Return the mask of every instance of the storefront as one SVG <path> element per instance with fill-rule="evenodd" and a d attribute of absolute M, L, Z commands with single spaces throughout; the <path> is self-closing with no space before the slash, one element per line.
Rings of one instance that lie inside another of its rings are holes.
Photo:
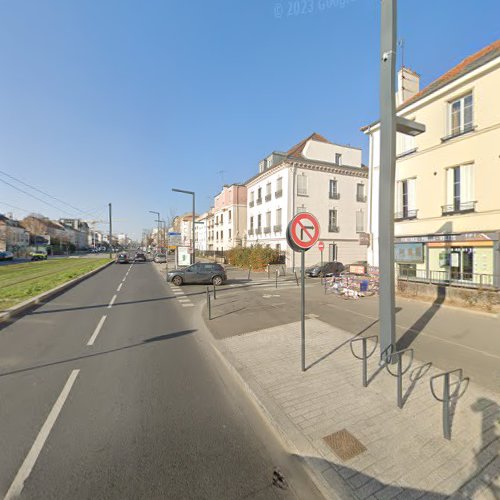
<path fill-rule="evenodd" d="M 500 233 L 496 232 L 470 233 L 418 236 L 396 238 L 395 249 L 395 258 L 398 268 L 398 275 L 417 278 L 439 280 L 446 282 L 456 282 L 478 286 L 482 285 L 500 287 Z"/>

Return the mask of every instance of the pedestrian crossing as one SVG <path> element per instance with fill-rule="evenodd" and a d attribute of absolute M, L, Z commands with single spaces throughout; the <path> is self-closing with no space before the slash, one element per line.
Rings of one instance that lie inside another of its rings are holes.
<path fill-rule="evenodd" d="M 186 296 L 183 290 L 179 287 L 173 284 L 170 284 L 170 287 L 179 304 L 183 307 L 187 308 L 192 307 L 194 307 L 194 305 L 190 298 Z"/>

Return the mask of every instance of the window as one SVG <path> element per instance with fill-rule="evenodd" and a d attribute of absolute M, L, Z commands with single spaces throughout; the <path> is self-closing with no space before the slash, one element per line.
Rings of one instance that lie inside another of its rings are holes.
<path fill-rule="evenodd" d="M 329 198 L 332 199 L 339 199 L 338 186 L 337 180 L 333 179 L 332 178 L 329 182 Z"/>
<path fill-rule="evenodd" d="M 473 128 L 473 97 L 471 93 L 454 101 L 449 104 L 449 135 L 454 136 L 471 131 Z"/>
<path fill-rule="evenodd" d="M 364 184 L 360 183 L 358 183 L 356 187 L 356 198 L 358 202 L 366 202 L 365 189 L 365 188 Z"/>
<path fill-rule="evenodd" d="M 302 196 L 307 196 L 307 177 L 304 175 L 300 175 L 298 176 L 297 177 L 297 195 Z"/>
<path fill-rule="evenodd" d="M 220 239 L 223 240 L 223 231 L 221 231 L 220 234 Z"/>
<path fill-rule="evenodd" d="M 338 221 L 337 220 L 337 210 L 335 209 L 331 209 L 333 210 L 329 210 L 329 232 L 338 232 L 339 230 L 338 226 L 337 225 Z"/>
<path fill-rule="evenodd" d="M 257 227 L 260 228 L 261 226 L 261 214 L 259 214 L 257 220 Z"/>
<path fill-rule="evenodd" d="M 230 241 L 231 239 L 231 235 L 232 233 L 230 228 L 228 231 L 228 237 Z"/>
<path fill-rule="evenodd" d="M 446 205 L 443 206 L 443 214 L 455 213 L 458 212 L 471 211 L 475 210 L 474 189 L 473 163 L 447 169 L 446 174 Z"/>
<path fill-rule="evenodd" d="M 266 184 L 266 192 L 265 199 L 266 201 L 270 201 L 271 199 L 271 184 L 270 182 Z"/>
<path fill-rule="evenodd" d="M 254 217 L 252 217 L 254 216 L 250 217 L 250 229 L 253 230 L 254 224 Z"/>
<path fill-rule="evenodd" d="M 257 204 L 261 204 L 262 202 L 262 188 L 258 188 L 257 198 L 256 202 Z"/>
<path fill-rule="evenodd" d="M 365 220 L 364 216 L 364 212 L 363 210 L 360 210 L 356 211 L 356 233 L 359 233 L 364 232 L 364 220 Z"/>
<path fill-rule="evenodd" d="M 416 200 L 416 178 L 398 181 L 396 185 L 396 220 L 413 219 L 417 217 Z"/>
<path fill-rule="evenodd" d="M 270 227 L 271 223 L 271 212 L 269 211 L 267 212 L 266 213 L 266 226 L 269 227 Z"/>
<path fill-rule="evenodd" d="M 281 225 L 282 214 L 282 210 L 281 208 L 276 210 L 276 223 L 277 225 Z"/>
<path fill-rule="evenodd" d="M 231 210 L 229 210 L 228 215 L 229 222 L 231 222 L 232 218 L 232 214 Z"/>
<path fill-rule="evenodd" d="M 335 163 L 338 165 L 342 165 L 342 154 L 338 153 L 336 153 L 335 156 Z"/>
<path fill-rule="evenodd" d="M 220 217 L 220 223 L 223 224 L 223 214 L 221 214 Z"/>
<path fill-rule="evenodd" d="M 276 187 L 277 192 L 281 192 L 282 190 L 282 177 L 278 177 L 280 178 L 277 178 L 277 182 Z"/>

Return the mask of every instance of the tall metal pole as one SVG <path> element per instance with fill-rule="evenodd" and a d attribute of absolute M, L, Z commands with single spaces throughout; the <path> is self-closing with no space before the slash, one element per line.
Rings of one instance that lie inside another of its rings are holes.
<path fill-rule="evenodd" d="M 380 83 L 380 178 L 379 201 L 379 260 L 380 292 L 379 308 L 380 330 L 380 348 L 382 353 L 395 344 L 395 282 L 394 259 L 394 212 L 396 148 L 395 68 L 396 58 L 397 30 L 397 0 L 381 0 L 381 50 Z"/>
<path fill-rule="evenodd" d="M 306 371 L 305 360 L 305 252 L 303 249 L 301 252 L 301 362 L 302 372 Z"/>
<path fill-rule="evenodd" d="M 108 204 L 109 208 L 109 236 L 110 254 L 110 259 L 112 259 L 112 204 L 110 203 Z"/>
<path fill-rule="evenodd" d="M 193 191 L 192 196 L 192 259 L 191 263 L 194 264 L 195 262 L 195 194 Z"/>

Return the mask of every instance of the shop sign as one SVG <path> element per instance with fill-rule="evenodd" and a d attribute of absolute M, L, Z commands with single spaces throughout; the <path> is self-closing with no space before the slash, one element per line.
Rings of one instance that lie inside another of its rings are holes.
<path fill-rule="evenodd" d="M 423 263 L 424 259 L 423 244 L 421 243 L 395 243 L 395 261 L 405 263 Z"/>

